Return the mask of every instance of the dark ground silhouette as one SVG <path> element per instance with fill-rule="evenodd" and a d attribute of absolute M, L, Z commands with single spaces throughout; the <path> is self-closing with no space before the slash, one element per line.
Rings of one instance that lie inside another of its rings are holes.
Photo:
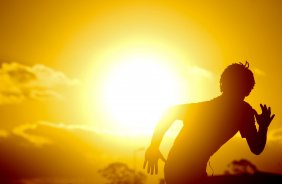
<path fill-rule="evenodd" d="M 251 175 L 247 174 L 235 175 L 225 175 L 211 176 L 207 177 L 207 180 L 205 184 L 277 184 L 282 183 L 282 175 L 278 174 L 271 173 L 265 172 L 258 172 L 256 173 Z"/>

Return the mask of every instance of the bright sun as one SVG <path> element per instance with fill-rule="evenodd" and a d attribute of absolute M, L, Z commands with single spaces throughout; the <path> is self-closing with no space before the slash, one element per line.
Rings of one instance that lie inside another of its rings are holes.
<path fill-rule="evenodd" d="M 106 113 L 115 123 L 115 129 L 126 131 L 133 134 L 140 133 L 150 133 L 160 117 L 162 112 L 169 106 L 177 102 L 179 91 L 179 85 L 176 76 L 170 71 L 168 67 L 163 64 L 160 57 L 155 56 L 151 54 L 132 54 L 125 57 L 109 70 L 105 78 L 101 100 Z"/>

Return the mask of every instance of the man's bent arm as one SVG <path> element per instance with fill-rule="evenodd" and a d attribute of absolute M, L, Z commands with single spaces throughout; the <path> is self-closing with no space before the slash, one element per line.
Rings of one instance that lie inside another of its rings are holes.
<path fill-rule="evenodd" d="M 151 146 L 157 148 L 159 148 L 160 145 L 164 135 L 169 128 L 176 119 L 181 118 L 181 106 L 174 106 L 170 108 L 164 113 L 164 114 L 159 122 L 155 128 L 154 133 L 151 140 Z"/>
<path fill-rule="evenodd" d="M 151 144 L 145 153 L 145 158 L 143 166 L 144 170 L 145 169 L 147 165 L 147 172 L 152 174 L 156 173 L 157 175 L 158 171 L 158 160 L 160 159 L 164 161 L 166 160 L 159 150 L 159 147 L 165 133 L 171 125 L 176 119 L 180 117 L 180 112 L 181 106 L 176 106 L 167 110 L 162 117 L 160 121 L 157 125 L 154 131 L 154 133 L 152 137 Z"/>
<path fill-rule="evenodd" d="M 260 104 L 261 110 L 262 108 L 262 112 L 259 116 L 255 110 L 254 113 L 256 120 L 259 126 L 259 128 L 258 132 L 254 131 L 250 132 L 250 134 L 246 136 L 248 144 L 251 150 L 254 154 L 259 155 L 264 149 L 266 144 L 268 127 L 275 116 L 274 113 L 272 116 L 271 113 L 271 108 L 264 105 Z"/>
<path fill-rule="evenodd" d="M 269 128 L 263 127 L 259 127 L 259 128 L 258 132 L 254 132 L 246 136 L 247 142 L 251 151 L 255 154 L 258 155 L 264 150 L 266 144 L 267 136 L 267 129 Z"/>

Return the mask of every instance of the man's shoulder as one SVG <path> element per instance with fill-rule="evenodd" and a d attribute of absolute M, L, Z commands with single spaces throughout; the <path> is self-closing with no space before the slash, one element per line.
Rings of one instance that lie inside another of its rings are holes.
<path fill-rule="evenodd" d="M 205 110 L 207 105 L 211 102 L 207 101 L 203 101 L 201 102 L 195 102 L 179 104 L 175 105 L 170 108 L 170 110 L 175 111 L 186 113 L 186 114 L 189 113 L 197 112 Z"/>
<path fill-rule="evenodd" d="M 242 106 L 245 110 L 246 109 L 253 111 L 253 108 L 252 107 L 248 102 L 244 101 L 242 102 Z"/>
<path fill-rule="evenodd" d="M 178 104 L 171 106 L 175 108 L 175 107 L 178 108 L 186 108 L 198 106 L 201 106 L 205 104 L 210 103 L 210 101 L 202 101 L 200 102 L 194 102 L 186 103 Z"/>
<path fill-rule="evenodd" d="M 246 118 L 248 122 L 254 122 L 254 110 L 251 105 L 247 102 L 243 101 L 241 108 L 240 106 L 241 110 L 240 108 L 241 118 L 242 116 L 245 120 Z"/>

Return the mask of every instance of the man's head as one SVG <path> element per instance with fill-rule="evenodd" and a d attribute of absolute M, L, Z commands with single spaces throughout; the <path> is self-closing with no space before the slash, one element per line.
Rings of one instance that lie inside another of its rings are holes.
<path fill-rule="evenodd" d="M 254 77 L 252 72 L 249 68 L 249 64 L 247 61 L 245 65 L 241 63 L 234 63 L 228 66 L 223 72 L 220 79 L 220 89 L 222 93 L 231 96 L 243 98 L 249 95 L 249 94 L 253 88 L 255 83 Z"/>

